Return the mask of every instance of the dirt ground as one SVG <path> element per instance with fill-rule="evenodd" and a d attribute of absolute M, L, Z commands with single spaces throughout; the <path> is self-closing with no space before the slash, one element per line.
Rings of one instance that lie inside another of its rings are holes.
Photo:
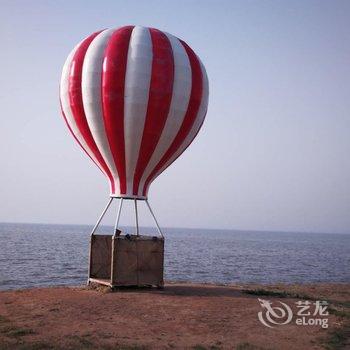
<path fill-rule="evenodd" d="M 287 285 L 277 285 L 271 286 L 249 285 L 222 286 L 201 284 L 167 283 L 164 290 L 148 289 L 120 289 L 112 292 L 104 288 L 70 287 L 58 287 L 9 291 L 0 292 L 0 349 L 171 349 L 232 349 L 243 350 L 266 349 L 333 349 L 350 348 L 349 338 L 349 316 L 350 284 Z M 327 300 L 329 304 L 328 328 L 296 325 L 294 319 L 288 324 L 267 328 L 258 319 L 258 312 L 263 310 L 257 298 L 273 301 L 277 305 L 280 300 L 292 308 L 295 316 L 296 310 L 295 302 L 299 300 Z"/>

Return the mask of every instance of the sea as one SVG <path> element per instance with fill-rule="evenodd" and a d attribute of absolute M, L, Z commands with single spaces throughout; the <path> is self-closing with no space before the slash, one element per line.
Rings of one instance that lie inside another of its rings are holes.
<path fill-rule="evenodd" d="M 227 284 L 239 284 L 252 283 L 263 284 L 288 283 L 350 282 L 350 234 L 251 231 L 171 228 L 164 229 L 165 241 L 165 280 Z M 89 241 L 91 226 L 77 225 L 19 224 L 4 223 L 0 225 L 0 289 L 4 290 L 46 286 L 70 285 L 75 286 L 85 284 L 87 279 Z M 113 233 L 112 227 L 102 226 L 101 233 Z M 142 228 L 144 232 L 155 233 L 153 229 Z M 125 232 L 131 232 L 131 228 L 124 228 Z"/>

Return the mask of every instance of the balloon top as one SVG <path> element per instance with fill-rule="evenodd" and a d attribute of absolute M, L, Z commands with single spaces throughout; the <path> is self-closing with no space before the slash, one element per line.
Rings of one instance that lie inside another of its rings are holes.
<path fill-rule="evenodd" d="M 95 33 L 82 40 L 70 53 L 63 67 L 60 85 L 60 98 L 62 113 L 69 129 L 80 146 L 105 175 L 109 179 L 111 196 L 141 199 L 147 198 L 149 187 L 153 180 L 181 155 L 194 139 L 202 125 L 206 114 L 208 102 L 208 81 L 205 69 L 199 58 L 185 42 L 169 34 L 156 29 L 137 26 L 127 26 L 116 29 L 106 29 Z"/>

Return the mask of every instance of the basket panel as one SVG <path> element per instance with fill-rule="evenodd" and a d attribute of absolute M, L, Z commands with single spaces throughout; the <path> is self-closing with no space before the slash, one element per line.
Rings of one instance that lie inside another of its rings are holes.
<path fill-rule="evenodd" d="M 110 279 L 111 271 L 111 257 L 112 239 L 112 235 L 93 235 L 91 239 L 91 258 L 90 277 L 97 278 L 106 279 Z"/>

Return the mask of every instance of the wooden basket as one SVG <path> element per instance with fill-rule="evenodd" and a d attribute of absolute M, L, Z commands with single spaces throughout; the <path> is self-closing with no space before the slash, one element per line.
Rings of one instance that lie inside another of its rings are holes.
<path fill-rule="evenodd" d="M 88 283 L 93 282 L 113 287 L 120 286 L 156 286 L 162 289 L 163 285 L 164 249 L 164 238 L 160 237 L 129 235 L 122 235 L 118 236 L 108 235 L 92 235 L 90 243 L 90 255 L 89 278 Z"/>

